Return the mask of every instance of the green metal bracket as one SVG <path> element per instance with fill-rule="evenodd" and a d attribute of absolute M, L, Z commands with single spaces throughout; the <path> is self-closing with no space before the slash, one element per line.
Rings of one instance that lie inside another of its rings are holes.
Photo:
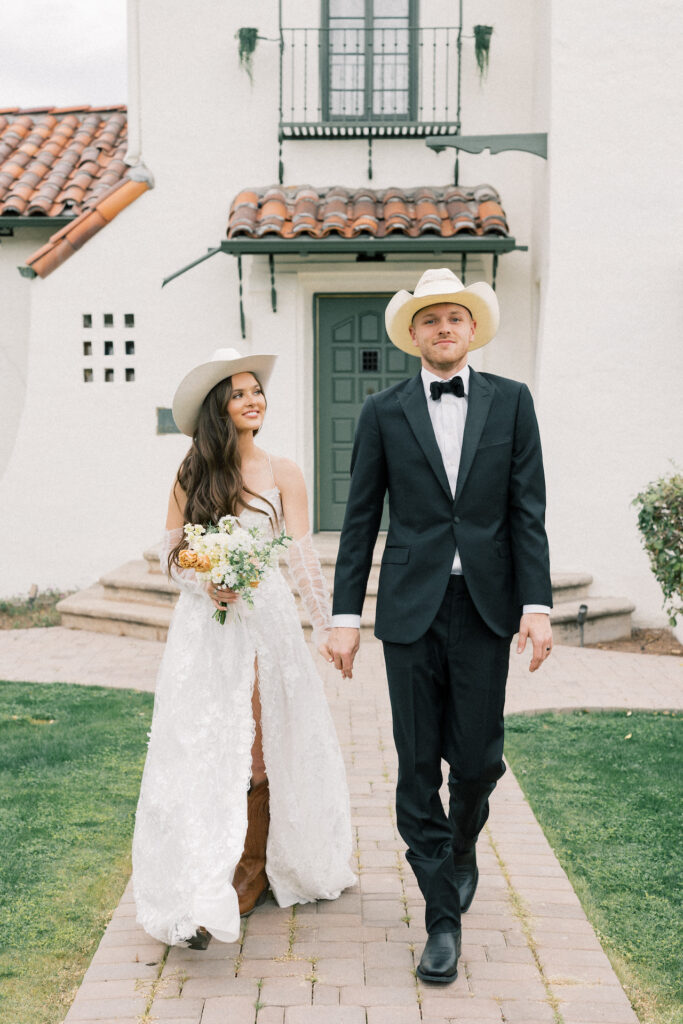
<path fill-rule="evenodd" d="M 474 154 L 478 154 L 488 149 L 492 155 L 504 151 L 524 151 L 547 160 L 547 133 L 523 133 L 516 134 L 456 136 L 426 139 L 426 145 L 438 153 L 448 147 Z"/>
<path fill-rule="evenodd" d="M 238 255 L 237 260 L 239 287 L 239 301 L 240 321 L 241 335 L 242 339 L 246 339 L 245 317 L 243 303 L 243 283 L 242 260 L 241 255 Z"/>
<path fill-rule="evenodd" d="M 180 276 L 189 270 L 203 262 L 219 252 L 223 251 L 221 246 L 208 249 L 206 254 L 165 278 L 162 282 L 162 288 L 171 281 Z"/>
<path fill-rule="evenodd" d="M 268 254 L 271 289 L 271 305 L 273 314 L 277 312 L 277 297 L 275 280 L 274 256 L 272 252 Z"/>
<path fill-rule="evenodd" d="M 467 272 L 467 253 L 491 254 L 493 258 L 493 283 L 494 289 L 499 254 L 514 251 L 527 251 L 527 245 L 518 245 L 514 238 L 496 235 L 476 236 L 462 235 L 458 237 L 425 236 L 419 239 L 391 236 L 387 238 L 364 237 L 352 239 L 334 236 L 323 239 L 300 236 L 295 239 L 268 236 L 258 239 L 242 236 L 223 241 L 219 246 L 210 249 L 202 256 L 164 279 L 163 286 L 221 251 L 237 257 L 239 288 L 240 329 L 242 338 L 246 338 L 246 325 L 244 308 L 242 256 L 247 255 L 268 255 L 271 289 L 271 304 L 273 312 L 277 312 L 277 299 L 275 281 L 275 255 L 285 254 L 303 259 L 323 255 L 355 254 L 364 260 L 383 259 L 389 253 L 407 253 L 433 255 L 460 254 L 462 262 L 462 279 L 464 284 Z M 37 276 L 30 268 L 18 268 L 28 276 Z"/>

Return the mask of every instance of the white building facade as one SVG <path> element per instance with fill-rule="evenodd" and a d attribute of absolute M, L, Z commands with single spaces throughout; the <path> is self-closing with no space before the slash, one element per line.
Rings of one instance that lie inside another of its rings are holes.
<path fill-rule="evenodd" d="M 175 0 L 130 0 L 129 152 L 150 174 L 149 187 L 47 277 L 27 280 L 15 270 L 48 236 L 47 228 L 17 226 L 12 237 L 0 238 L 0 285 L 2 289 L 0 497 L 3 519 L 21 530 L 20 555 L 4 560 L 0 594 L 84 586 L 155 541 L 163 528 L 167 497 L 188 439 L 163 431 L 175 386 L 187 370 L 222 345 L 280 356 L 269 387 L 263 447 L 295 459 L 305 469 L 315 529 L 336 529 L 351 430 L 362 395 L 393 378 L 378 310 L 391 292 L 413 286 L 426 267 L 437 265 L 495 282 L 503 316 L 498 338 L 471 359 L 475 367 L 526 381 L 534 394 L 543 438 L 548 485 L 548 522 L 553 570 L 588 570 L 601 593 L 623 594 L 636 602 L 636 624 L 664 625 L 660 594 L 640 544 L 631 499 L 681 455 L 680 214 L 666 203 L 681 152 L 671 119 L 674 54 L 676 6 L 665 0 L 643 7 L 532 0 L 464 0 L 461 34 L 460 135 L 547 135 L 547 159 L 522 149 L 458 154 L 458 185 L 465 189 L 488 185 L 500 195 L 509 228 L 505 235 L 462 235 L 464 251 L 438 232 L 386 235 L 407 244 L 383 248 L 372 226 L 353 237 L 370 245 L 307 250 L 307 232 L 284 241 L 276 230 L 260 237 L 275 242 L 272 253 L 249 251 L 247 234 L 241 261 L 242 338 L 238 256 L 221 251 L 161 286 L 163 281 L 226 240 L 230 205 L 238 194 L 280 185 L 290 196 L 305 185 L 321 196 L 334 186 L 381 195 L 393 187 L 408 196 L 425 186 L 442 191 L 454 184 L 456 149 L 429 149 L 430 131 L 396 137 L 402 122 L 456 124 L 458 6 L 441 0 L 400 3 L 304 0 L 268 0 L 250 9 L 216 0 L 191 5 Z M 474 24 L 491 26 L 488 74 L 481 79 L 475 58 Z M 239 29 L 258 29 L 250 74 L 238 59 Z M 365 124 L 359 138 L 317 137 L 313 125 Z M 442 74 L 445 28 L 452 28 L 448 84 Z M 282 140 L 282 124 L 304 124 L 302 137 Z M 361 60 L 349 40 L 363 38 Z"/>

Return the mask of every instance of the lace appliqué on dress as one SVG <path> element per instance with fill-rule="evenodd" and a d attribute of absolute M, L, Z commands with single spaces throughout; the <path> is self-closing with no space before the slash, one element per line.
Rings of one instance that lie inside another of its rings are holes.
<path fill-rule="evenodd" d="M 352 844 L 349 799 L 343 760 L 322 685 L 303 635 L 293 595 L 278 568 L 255 591 L 253 610 L 244 606 L 222 626 L 212 619 L 213 605 L 192 569 L 171 573 L 180 590 L 157 680 L 153 721 L 137 812 L 133 851 L 133 880 L 138 920 L 148 933 L 165 943 L 183 943 L 202 925 L 221 941 L 236 941 L 240 932 L 239 907 L 231 879 L 243 849 L 246 826 L 246 795 L 250 778 L 254 726 L 251 707 L 255 657 L 258 661 L 264 756 L 269 776 L 271 817 L 266 869 L 276 899 L 281 906 L 323 898 L 332 899 L 356 880 L 350 866 Z M 266 517 L 246 509 L 239 519 L 245 525 L 264 524 Z M 165 541 L 166 555 L 180 540 L 180 531 L 168 531 Z M 282 520 L 279 492 L 273 491 L 273 503 Z"/>

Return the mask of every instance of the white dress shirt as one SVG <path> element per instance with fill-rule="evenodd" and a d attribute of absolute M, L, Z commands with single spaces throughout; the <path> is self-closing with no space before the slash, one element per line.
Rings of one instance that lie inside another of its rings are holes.
<path fill-rule="evenodd" d="M 429 415 L 448 479 L 452 496 L 455 497 L 456 484 L 458 475 L 468 404 L 470 369 L 467 364 L 455 375 L 463 380 L 464 396 L 460 397 L 450 393 L 443 394 L 439 400 L 432 400 L 430 386 L 433 381 L 441 382 L 443 379 L 422 366 L 421 374 Z M 337 614 L 332 616 L 332 626 L 360 628 L 360 615 Z M 458 550 L 456 549 L 451 569 L 451 575 L 462 575 L 462 566 Z M 539 612 L 549 614 L 550 609 L 546 606 L 536 605 L 524 605 L 523 613 Z"/>

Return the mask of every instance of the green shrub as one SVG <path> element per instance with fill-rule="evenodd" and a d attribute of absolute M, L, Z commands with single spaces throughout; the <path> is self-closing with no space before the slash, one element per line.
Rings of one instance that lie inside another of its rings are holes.
<path fill-rule="evenodd" d="M 661 478 L 651 483 L 634 499 L 633 504 L 639 506 L 638 523 L 644 545 L 649 557 L 653 573 L 664 594 L 664 605 L 671 627 L 676 625 L 677 615 L 683 612 L 683 474 L 677 473 L 671 476 Z"/>

